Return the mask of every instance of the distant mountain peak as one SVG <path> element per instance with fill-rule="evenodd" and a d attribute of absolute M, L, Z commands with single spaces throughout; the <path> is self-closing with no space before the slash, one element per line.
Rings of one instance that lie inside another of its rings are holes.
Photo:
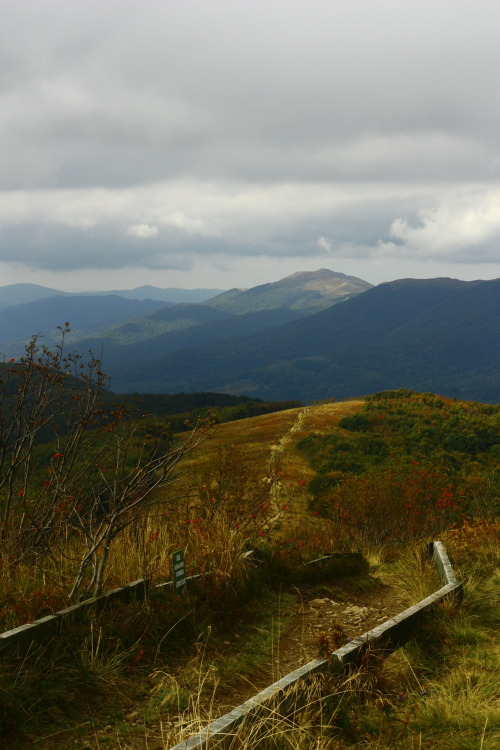
<path fill-rule="evenodd" d="M 372 285 L 365 281 L 326 269 L 320 269 L 316 271 L 297 272 L 278 281 L 261 285 L 245 290 L 233 289 L 212 299 L 206 304 L 219 309 L 238 314 L 283 308 L 288 308 L 294 310 L 308 310 L 312 312 L 318 311 L 357 295 L 370 289 Z"/>
<path fill-rule="evenodd" d="M 335 272 L 329 269 L 323 268 L 314 271 L 304 271 L 296 272 L 284 278 L 280 281 L 286 281 L 294 279 L 309 278 L 316 278 L 335 277 L 343 279 L 352 279 L 357 278 L 352 276 L 348 276 L 340 272 Z"/>
<path fill-rule="evenodd" d="M 28 303 L 57 295 L 64 295 L 65 293 L 59 290 L 46 287 L 37 284 L 27 283 L 17 283 L 9 285 L 0 286 L 0 309 L 16 305 L 22 303 Z"/>
<path fill-rule="evenodd" d="M 158 358 L 147 367 L 136 368 L 123 374 L 119 390 L 183 391 L 214 391 L 250 394 L 269 400 L 297 398 L 306 401 L 333 396 L 337 399 L 401 388 L 435 392 L 445 396 L 497 403 L 500 398 L 498 331 L 500 295 L 500 280 L 467 282 L 451 279 L 402 279 L 378 285 L 342 303 L 254 333 L 235 336 Z M 239 295 L 245 300 L 252 301 L 252 296 Z M 270 285 L 257 294 L 268 292 Z"/>
<path fill-rule="evenodd" d="M 448 277 L 440 277 L 419 279 L 410 277 L 407 278 L 399 279 L 382 283 L 377 286 L 382 287 L 391 287 L 395 289 L 404 287 L 411 288 L 441 288 L 454 288 L 459 289 L 484 282 L 478 281 L 472 281 L 468 282 Z"/>

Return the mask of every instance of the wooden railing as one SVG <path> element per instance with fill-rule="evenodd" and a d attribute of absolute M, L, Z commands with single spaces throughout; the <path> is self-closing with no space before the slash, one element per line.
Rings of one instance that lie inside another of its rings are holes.
<path fill-rule="evenodd" d="M 234 741 L 235 735 L 242 724 L 263 715 L 263 711 L 271 711 L 273 716 L 280 715 L 286 716 L 290 711 L 290 701 L 286 699 L 300 683 L 309 679 L 315 674 L 329 672 L 340 674 L 359 665 L 362 661 L 367 649 L 374 648 L 388 653 L 397 649 L 409 639 L 423 614 L 447 597 L 452 596 L 461 601 L 463 585 L 456 577 L 443 544 L 438 541 L 429 543 L 427 550 L 429 555 L 433 560 L 444 585 L 432 594 L 416 604 L 371 630 L 361 635 L 332 653 L 329 659 L 316 659 L 290 673 L 206 727 L 196 734 L 176 745 L 170 750 L 200 750 L 227 745 Z"/>

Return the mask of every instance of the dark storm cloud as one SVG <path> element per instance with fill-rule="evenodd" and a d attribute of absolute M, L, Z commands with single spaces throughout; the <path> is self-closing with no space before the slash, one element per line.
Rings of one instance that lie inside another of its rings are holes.
<path fill-rule="evenodd" d="M 398 0 L 146 0 L 140 4 L 134 0 L 3 0 L 0 88 L 0 260 L 47 268 L 118 267 L 137 264 L 156 269 L 195 264 L 197 255 L 304 255 L 325 252 L 342 257 L 395 257 L 405 254 L 475 263 L 489 261 L 500 235 L 498 190 L 500 113 L 497 92 L 499 4 L 492 0 L 423 0 L 415 4 Z"/>

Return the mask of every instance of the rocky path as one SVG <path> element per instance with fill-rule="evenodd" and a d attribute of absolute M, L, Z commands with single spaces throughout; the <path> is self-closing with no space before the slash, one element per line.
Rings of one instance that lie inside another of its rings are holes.
<path fill-rule="evenodd" d="M 272 528 L 281 536 L 294 535 L 303 525 L 305 517 L 312 526 L 316 524 L 309 511 L 310 496 L 307 490 L 308 481 L 316 474 L 310 467 L 306 456 L 295 448 L 301 439 L 315 432 L 328 433 L 336 426 L 341 418 L 360 408 L 362 401 L 347 401 L 330 403 L 300 409 L 292 425 L 271 445 L 267 466 L 267 473 L 272 482 L 272 499 L 276 513 Z"/>
<path fill-rule="evenodd" d="M 198 706 L 208 723 L 239 705 L 275 681 L 315 658 L 322 656 L 372 628 L 404 609 L 404 605 L 400 597 L 387 579 L 380 575 L 373 575 L 365 588 L 356 589 L 343 586 L 340 581 L 320 588 L 321 596 L 313 592 L 313 588 L 305 586 L 295 589 L 295 601 L 285 612 L 289 625 L 276 641 L 269 659 L 252 672 L 243 674 L 230 689 L 221 685 L 208 704 Z M 301 478 L 307 476 L 307 464 L 298 467 L 298 457 L 294 447 L 300 437 L 313 429 L 328 430 L 330 424 L 351 411 L 355 404 L 350 402 L 341 402 L 320 407 L 300 409 L 293 423 L 270 448 L 266 474 L 273 480 L 273 503 L 277 512 L 273 519 L 272 529 L 279 535 L 298 527 L 307 513 L 309 499 L 305 487 L 291 497 L 289 477 L 296 473 Z M 166 717 L 162 725 L 145 726 L 131 711 L 127 731 L 120 734 L 119 743 L 111 746 L 125 750 L 167 750 L 179 740 L 181 730 L 185 737 L 189 720 L 183 715 Z M 101 732 L 103 746 L 110 746 L 106 732 Z M 188 736 L 202 727 L 190 726 Z M 286 512 L 279 511 L 286 506 Z"/>
<path fill-rule="evenodd" d="M 370 580 L 371 584 L 367 590 L 357 593 L 341 587 L 333 587 L 334 593 L 329 592 L 320 597 L 314 595 L 306 588 L 296 590 L 296 603 L 290 614 L 290 624 L 277 643 L 271 658 L 260 666 L 253 675 L 246 675 L 241 688 L 224 697 L 228 700 L 225 711 L 240 704 L 273 682 L 312 660 L 324 656 L 355 637 L 373 628 L 403 610 L 405 606 L 401 596 L 384 577 L 375 575 Z"/>
<path fill-rule="evenodd" d="M 277 443 L 271 446 L 271 451 L 269 461 L 269 468 L 271 472 L 274 469 L 279 461 L 280 456 L 283 452 L 288 444 L 292 443 L 293 436 L 300 431 L 307 413 L 310 411 L 310 407 L 306 407 L 298 413 L 296 420 L 290 429 L 281 437 Z"/>
<path fill-rule="evenodd" d="M 369 580 L 369 587 L 360 591 L 355 591 L 345 586 L 322 587 L 322 596 L 316 596 L 310 586 L 295 590 L 295 602 L 285 613 L 290 624 L 277 640 L 269 659 L 252 672 L 241 675 L 234 688 L 228 689 L 221 685 L 209 705 L 200 706 L 201 711 L 212 720 L 229 711 L 277 680 L 313 659 L 326 655 L 326 647 L 332 650 L 381 623 L 406 608 L 401 596 L 383 575 L 373 575 Z M 188 736 L 198 730 L 201 726 L 190 726 L 186 715 L 165 717 L 165 723 L 146 726 L 136 716 L 137 712 L 131 711 L 127 732 L 121 733 L 119 744 L 111 745 L 122 750 L 166 750 L 180 740 L 180 732 L 189 728 Z M 101 732 L 102 746 L 109 746 L 110 727 Z"/>

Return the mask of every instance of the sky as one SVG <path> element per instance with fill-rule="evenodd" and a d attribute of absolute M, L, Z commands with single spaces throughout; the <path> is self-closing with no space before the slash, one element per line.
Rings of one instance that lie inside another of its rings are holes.
<path fill-rule="evenodd" d="M 498 94 L 500 1 L 488 0 L 1 0 L 0 53 L 0 284 L 35 283 L 68 291 L 123 289 L 148 284 L 164 287 L 217 288 L 246 287 L 277 280 L 295 272 L 327 268 L 377 283 L 398 278 L 447 276 L 467 280 L 500 276 L 500 98 Z"/>

